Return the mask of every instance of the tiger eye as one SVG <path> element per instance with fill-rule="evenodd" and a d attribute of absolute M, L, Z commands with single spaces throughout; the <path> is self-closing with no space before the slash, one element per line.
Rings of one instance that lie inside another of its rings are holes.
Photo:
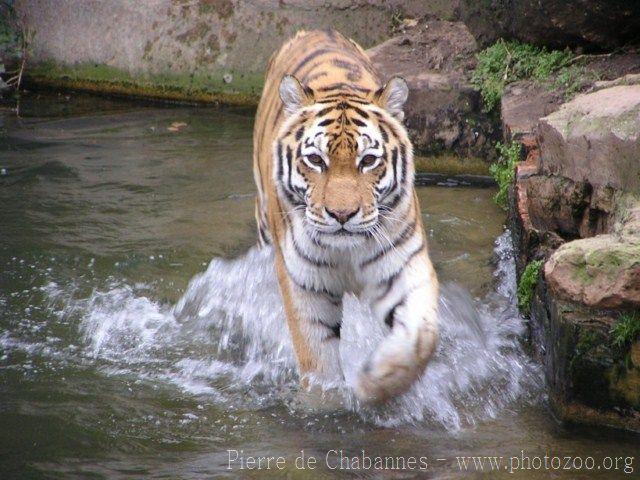
<path fill-rule="evenodd" d="M 313 165 L 315 166 L 322 167 L 325 165 L 323 160 L 322 157 L 316 154 L 312 154 L 307 156 L 307 161 Z"/>
<path fill-rule="evenodd" d="M 369 167 L 375 164 L 377 160 L 377 157 L 373 155 L 365 155 L 360 162 L 360 167 L 362 168 Z"/>

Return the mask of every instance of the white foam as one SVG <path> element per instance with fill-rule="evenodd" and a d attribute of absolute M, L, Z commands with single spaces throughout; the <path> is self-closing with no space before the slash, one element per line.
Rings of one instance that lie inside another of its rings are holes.
<path fill-rule="evenodd" d="M 49 285 L 49 294 L 64 302 L 63 317 L 71 312 L 80 315 L 79 327 L 84 339 L 84 354 L 108 374 L 126 374 L 177 385 L 188 394 L 209 396 L 212 401 L 258 407 L 268 402 L 287 402 L 297 386 L 295 363 L 273 268 L 273 252 L 254 248 L 236 260 L 214 259 L 205 272 L 193 278 L 183 296 L 172 309 L 143 295 L 147 290 L 114 283 L 107 291 L 95 291 L 86 299 L 78 300 L 62 295 L 59 286 Z M 497 415 L 515 402 L 539 396 L 540 371 L 523 352 L 517 337 L 524 332 L 524 324 L 515 307 L 515 271 L 507 232 L 496 243 L 499 260 L 496 272 L 496 291 L 480 304 L 458 285 L 443 286 L 440 306 L 441 342 L 425 374 L 410 392 L 386 406 L 373 409 L 360 407 L 351 398 L 345 403 L 363 418 L 384 426 L 424 421 L 453 431 Z M 385 327 L 372 321 L 369 311 L 352 294 L 344 297 L 340 353 L 345 375 L 345 390 L 353 385 L 361 362 L 383 337 Z"/>

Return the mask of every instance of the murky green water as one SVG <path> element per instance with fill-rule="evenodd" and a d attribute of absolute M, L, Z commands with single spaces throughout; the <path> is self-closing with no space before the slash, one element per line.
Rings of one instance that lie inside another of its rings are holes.
<path fill-rule="evenodd" d="M 233 324 L 217 325 L 225 317 L 210 316 L 193 299 L 217 282 L 228 282 L 219 310 L 241 308 L 232 295 L 255 305 L 254 323 L 271 313 L 263 290 L 234 290 L 234 284 L 250 278 L 269 261 L 248 257 L 226 270 L 215 265 L 188 286 L 194 275 L 205 271 L 212 258 L 242 256 L 255 242 L 251 161 L 251 113 L 210 109 L 145 107 L 75 96 L 32 99 L 23 104 L 22 119 L 6 112 L 0 121 L 0 261 L 0 478 L 261 478 L 456 478 L 467 476 L 534 478 L 619 478 L 637 475 L 638 438 L 594 430 L 578 431 L 558 427 L 547 410 L 536 367 L 519 348 L 513 332 L 522 331 L 522 320 L 513 314 L 507 260 L 491 261 L 504 216 L 491 202 L 492 190 L 425 188 L 419 190 L 433 258 L 443 283 L 449 283 L 448 316 L 467 316 L 472 320 L 448 327 L 431 385 L 425 384 L 407 404 L 384 411 L 301 409 L 289 363 L 274 367 L 271 357 L 252 357 L 254 344 Z M 347 455 L 425 457 L 429 466 L 423 471 L 337 469 L 340 449 Z M 562 470 L 526 469 L 509 474 L 510 457 L 546 455 L 594 457 L 594 469 Z M 243 450 L 245 455 L 284 456 L 285 470 L 240 470 L 238 461 L 228 470 L 229 449 Z M 472 463 L 461 471 L 457 456 L 504 456 L 499 473 L 478 473 Z M 317 458 L 315 469 L 298 469 L 295 461 L 302 451 Z M 171 307 L 186 293 L 187 314 L 179 314 Z M 478 339 L 460 334 L 467 327 L 481 329 Z M 617 471 L 602 462 L 605 457 L 619 458 Z M 184 122 L 187 126 L 170 129 L 173 122 Z M 504 237 L 498 251 L 505 257 Z M 457 352 L 447 359 L 448 345 Z M 488 341 L 484 357 L 477 352 Z M 473 370 L 486 368 L 480 379 Z"/>

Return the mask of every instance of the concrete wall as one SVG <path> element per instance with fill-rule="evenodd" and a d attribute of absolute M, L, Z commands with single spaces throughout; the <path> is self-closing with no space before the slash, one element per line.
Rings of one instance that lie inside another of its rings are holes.
<path fill-rule="evenodd" d="M 39 68 L 31 70 L 33 78 L 65 83 L 100 82 L 122 87 L 146 86 L 151 89 L 160 87 L 167 91 L 187 90 L 212 93 L 221 92 L 255 95 L 259 92 L 263 70 L 270 55 L 284 40 L 298 30 L 333 27 L 368 47 L 389 37 L 395 12 L 416 16 L 432 11 L 439 15 L 453 15 L 453 7 L 443 0 L 428 2 L 417 0 L 279 0 L 31 0 L 15 0 L 15 6 L 25 22 L 36 34 L 33 46 L 32 66 L 37 64 Z"/>

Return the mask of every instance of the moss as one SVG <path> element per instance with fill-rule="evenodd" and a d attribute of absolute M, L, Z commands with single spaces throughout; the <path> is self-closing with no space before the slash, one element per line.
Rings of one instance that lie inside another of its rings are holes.
<path fill-rule="evenodd" d="M 580 261 L 574 265 L 573 275 L 573 279 L 579 281 L 584 284 L 589 284 L 592 280 L 592 278 L 588 271 L 586 261 Z"/>
<path fill-rule="evenodd" d="M 449 175 L 460 175 L 464 174 L 471 175 L 489 175 L 489 168 L 486 162 L 478 158 L 472 157 L 461 157 L 450 154 L 440 154 L 429 156 L 416 156 L 414 161 L 417 172 L 432 173 L 439 173 Z"/>
<path fill-rule="evenodd" d="M 505 144 L 498 142 L 496 148 L 499 157 L 497 162 L 490 166 L 489 171 L 496 181 L 498 187 L 498 191 L 494 197 L 495 202 L 504 209 L 507 209 L 508 190 L 513 180 L 517 163 L 520 159 L 522 147 L 520 143 L 516 142 Z"/>
<path fill-rule="evenodd" d="M 603 341 L 603 337 L 601 333 L 594 330 L 589 329 L 585 329 L 580 332 L 576 346 L 576 354 L 580 356 L 584 355 L 590 352 L 594 349 L 598 347 Z"/>
<path fill-rule="evenodd" d="M 517 80 L 528 79 L 539 81 L 546 80 L 551 74 L 568 65 L 573 56 L 569 51 L 548 50 L 516 41 L 505 41 L 501 39 L 477 55 L 477 64 L 472 76 L 472 83 L 480 90 L 484 103 L 484 111 L 491 111 L 498 105 L 506 85 Z"/>
<path fill-rule="evenodd" d="M 576 396 L 589 405 L 599 407 L 611 407 L 610 388 L 610 381 L 612 369 L 611 354 L 606 347 L 606 333 L 598 329 L 582 326 L 580 330 L 573 354 L 568 358 L 572 358 L 569 365 L 572 385 Z"/>
<path fill-rule="evenodd" d="M 543 264 L 542 260 L 531 261 L 525 268 L 518 283 L 517 294 L 518 306 L 523 313 L 528 314 L 530 310 L 534 290 L 539 278 L 541 269 Z"/>
<path fill-rule="evenodd" d="M 261 91 L 263 76 L 259 74 L 236 75 L 232 84 L 226 84 L 222 78 L 222 73 L 211 75 L 198 73 L 192 74 L 146 74 L 134 75 L 116 68 L 100 64 L 80 64 L 69 66 L 45 62 L 30 68 L 27 73 L 27 79 L 31 84 L 68 89 L 176 101 L 211 103 L 220 103 L 232 105 L 257 105 Z"/>

